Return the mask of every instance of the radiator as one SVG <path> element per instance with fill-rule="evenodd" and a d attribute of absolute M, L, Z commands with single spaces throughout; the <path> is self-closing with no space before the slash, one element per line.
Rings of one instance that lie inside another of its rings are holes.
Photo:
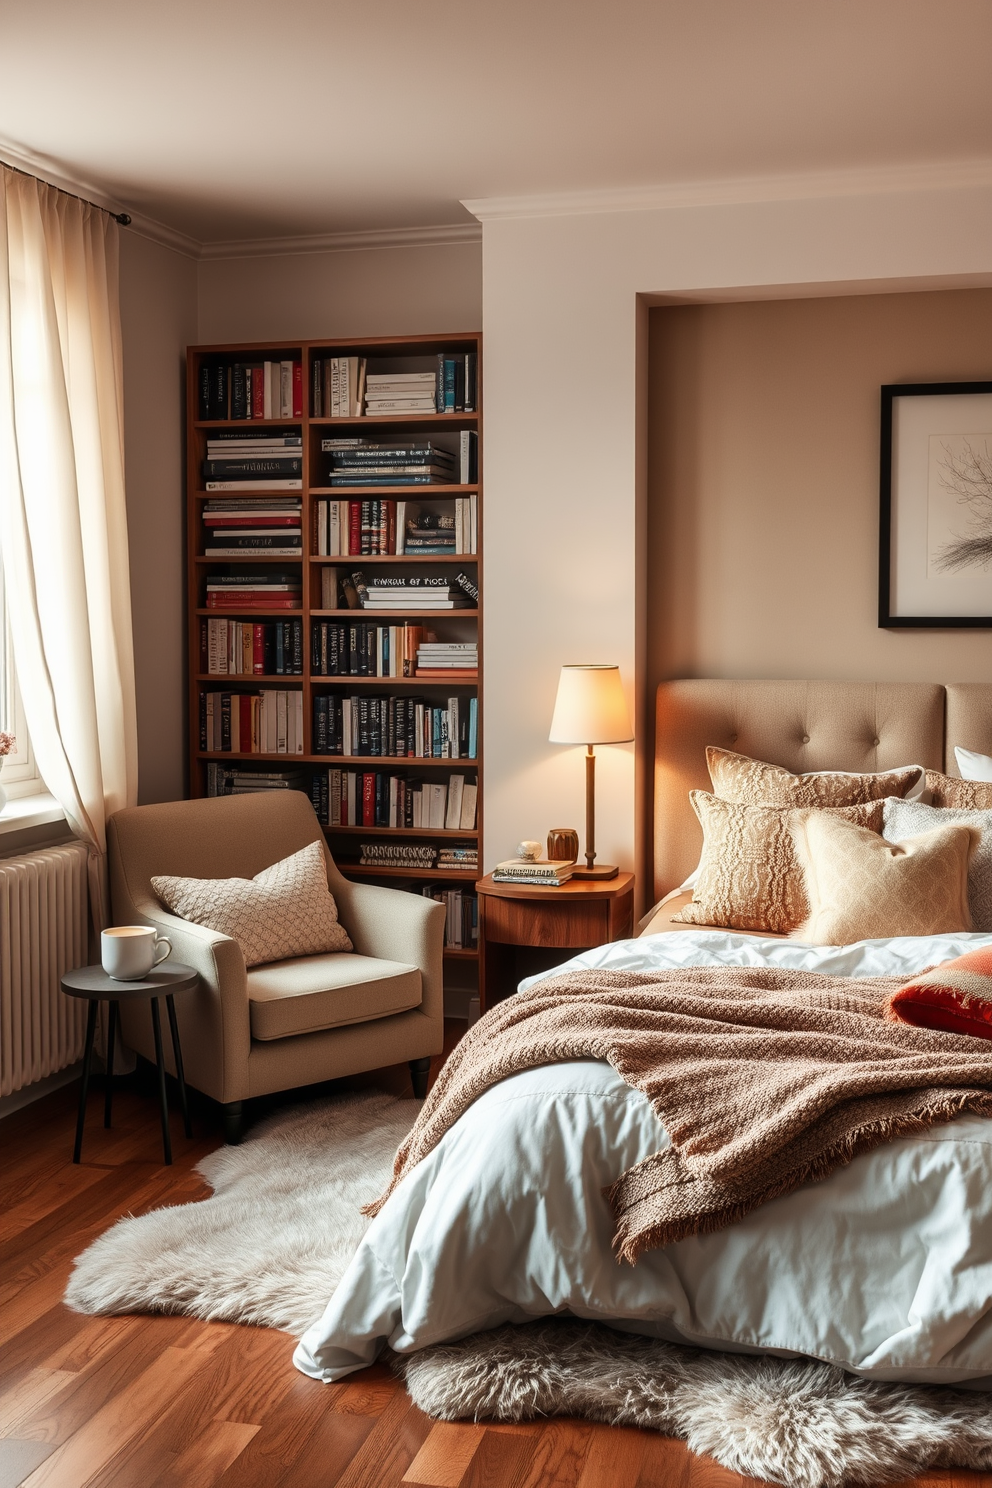
<path fill-rule="evenodd" d="M 67 997 L 59 990 L 62 972 L 87 963 L 88 954 L 87 848 L 80 842 L 0 860 L 0 1098 L 68 1066 L 82 1057 L 87 1006 L 85 1000 Z"/>

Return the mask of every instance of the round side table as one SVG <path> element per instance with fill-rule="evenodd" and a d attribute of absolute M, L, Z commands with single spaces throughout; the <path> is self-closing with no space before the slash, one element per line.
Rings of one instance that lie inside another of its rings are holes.
<path fill-rule="evenodd" d="M 165 1165 L 172 1163 L 159 999 L 165 997 L 171 1033 L 185 1134 L 192 1137 L 179 1035 L 173 999 L 174 993 L 196 988 L 199 974 L 190 966 L 170 961 L 155 968 L 144 979 L 131 981 L 113 979 L 98 965 L 85 966 L 65 973 L 60 980 L 64 994 L 89 1000 L 81 1090 L 73 1157 L 73 1163 L 80 1161 L 98 1004 L 106 1000 L 110 1007 L 107 1044 L 107 1080 L 105 1098 L 104 1126 L 109 1129 L 111 1122 L 113 1062 L 120 1000 L 147 999 L 150 1005 L 157 1066 Z"/>

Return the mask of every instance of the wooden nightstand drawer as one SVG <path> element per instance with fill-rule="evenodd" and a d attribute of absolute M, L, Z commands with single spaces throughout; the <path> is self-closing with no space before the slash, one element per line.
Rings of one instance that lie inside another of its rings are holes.
<path fill-rule="evenodd" d="M 502 943 L 553 948 L 590 948 L 608 940 L 609 917 L 607 904 L 571 900 L 532 902 L 491 897 L 485 902 L 486 939 Z"/>

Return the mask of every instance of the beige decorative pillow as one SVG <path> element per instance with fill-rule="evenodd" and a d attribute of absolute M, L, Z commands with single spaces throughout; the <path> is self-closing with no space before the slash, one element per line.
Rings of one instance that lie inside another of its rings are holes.
<path fill-rule="evenodd" d="M 823 811 L 806 815 L 794 828 L 798 856 L 803 865 L 811 915 L 793 933 L 794 938 L 816 945 L 838 945 L 896 936 L 922 936 L 971 930 L 972 924 L 968 901 L 968 865 L 981 836 L 978 830 L 966 825 L 947 825 L 894 843 Z"/>
<path fill-rule="evenodd" d="M 803 873 L 796 852 L 792 826 L 817 808 L 796 810 L 735 804 L 701 791 L 691 791 L 690 800 L 703 829 L 704 844 L 692 902 L 672 917 L 672 922 L 787 934 L 810 914 Z M 831 814 L 877 833 L 883 826 L 883 801 L 875 801 L 849 807 L 825 809 Z"/>
<path fill-rule="evenodd" d="M 803 807 L 845 807 L 893 796 L 903 797 L 922 782 L 923 770 L 919 765 L 881 773 L 851 774 L 839 772 L 819 772 L 796 776 L 782 767 L 757 760 L 710 745 L 705 753 L 715 796 L 738 804 L 796 808 Z"/>
<path fill-rule="evenodd" d="M 239 942 L 247 966 L 324 952 L 352 950 L 352 941 L 338 921 L 336 904 L 327 884 L 325 856 L 321 842 L 315 842 L 257 874 L 254 878 L 202 879 L 168 876 L 153 876 L 150 884 L 163 904 L 180 917 L 224 934 Z"/>
<path fill-rule="evenodd" d="M 947 776 L 938 771 L 926 770 L 926 782 L 931 794 L 932 806 L 960 809 L 992 810 L 992 782 L 970 781 Z"/>

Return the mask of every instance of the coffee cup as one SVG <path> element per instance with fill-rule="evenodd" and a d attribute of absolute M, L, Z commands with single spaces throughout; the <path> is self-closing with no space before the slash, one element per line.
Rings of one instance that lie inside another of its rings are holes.
<path fill-rule="evenodd" d="M 104 930 L 101 935 L 101 959 L 103 970 L 114 980 L 139 980 L 147 976 L 153 968 L 170 955 L 172 947 L 170 941 L 148 926 L 122 926 Z"/>

